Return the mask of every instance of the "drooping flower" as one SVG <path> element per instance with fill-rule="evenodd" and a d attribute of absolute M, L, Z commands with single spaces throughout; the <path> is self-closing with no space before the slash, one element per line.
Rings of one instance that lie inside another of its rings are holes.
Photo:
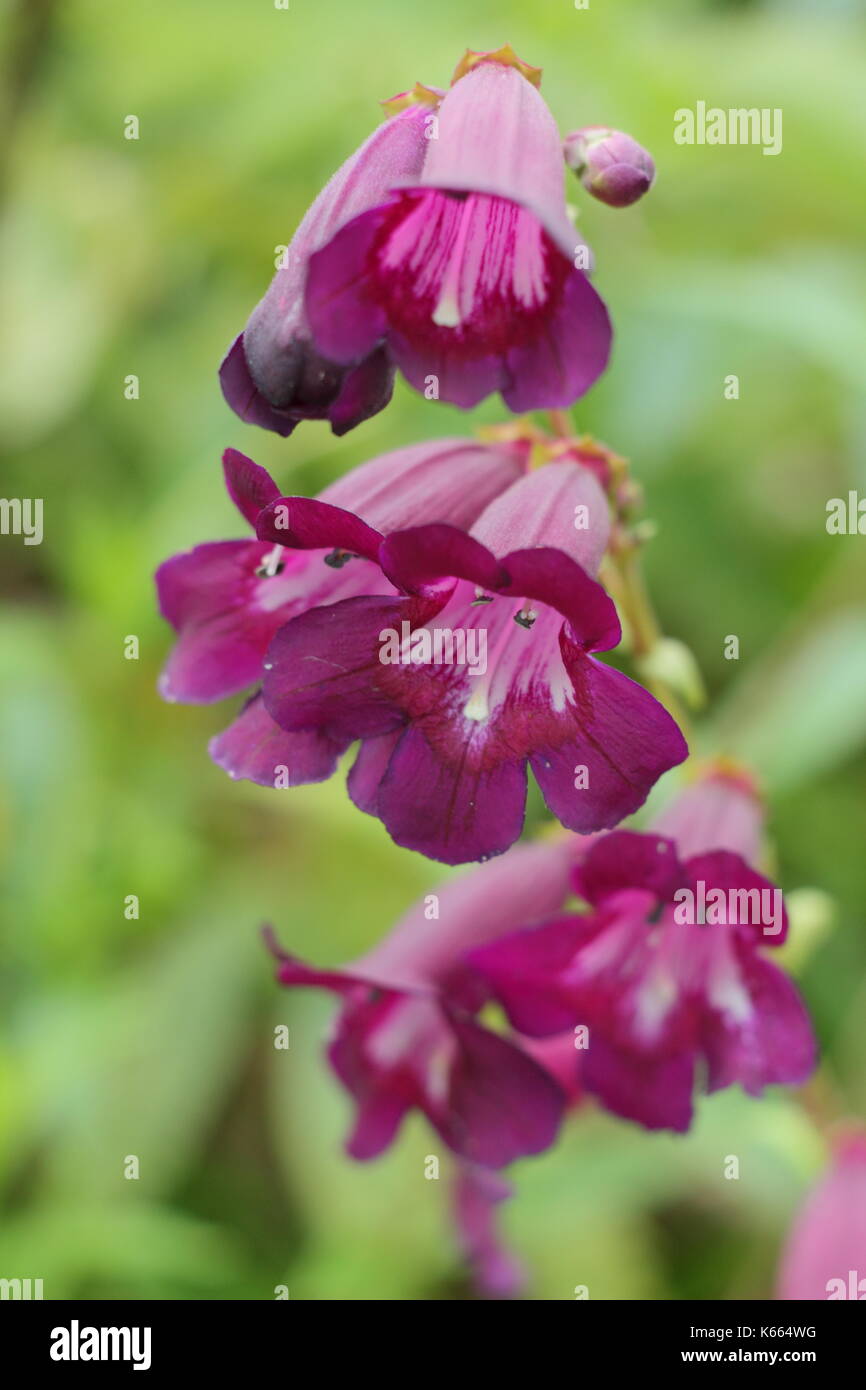
<path fill-rule="evenodd" d="M 214 702 L 249 689 L 261 681 L 263 658 L 276 631 L 291 618 L 309 609 L 359 595 L 396 593 L 378 565 L 328 544 L 301 552 L 253 539 L 207 543 L 164 562 L 155 579 L 162 612 L 179 636 L 160 681 L 160 691 L 167 700 L 197 703 Z M 422 503 L 456 525 L 468 525 L 491 499 L 520 476 L 527 464 L 527 446 L 519 442 L 482 444 L 472 440 L 448 439 L 397 450 L 356 468 L 325 489 L 321 496 L 333 505 L 352 507 L 386 533 L 411 521 Z M 214 759 L 233 775 L 275 786 L 275 769 L 284 769 L 285 786 L 329 777 L 348 743 L 313 731 L 287 734 L 273 723 L 256 695 L 238 718 L 210 747 Z M 268 472 L 231 448 L 223 461 L 227 491 L 244 518 L 253 527 L 261 509 L 280 495 Z"/>
<path fill-rule="evenodd" d="M 624 207 L 632 204 L 649 191 L 655 176 L 655 164 L 647 151 L 628 135 L 602 126 L 589 126 L 573 132 L 565 137 L 563 146 L 566 163 L 575 173 L 583 186 L 592 196 L 613 207 Z"/>
<path fill-rule="evenodd" d="M 349 779 L 349 793 L 360 808 L 380 817 L 395 842 L 451 864 L 503 853 L 522 832 L 528 762 L 551 811 L 570 829 L 587 833 L 612 826 L 642 803 L 657 778 L 687 755 L 686 744 L 671 717 L 645 690 L 590 654 L 615 647 L 621 634 L 614 605 L 593 577 L 608 540 L 608 504 L 592 471 L 564 457 L 522 477 L 484 510 L 467 533 L 443 524 L 421 525 L 386 537 L 357 531 L 356 519 L 320 503 L 286 498 L 270 504 L 259 517 L 258 534 L 265 541 L 275 540 L 280 509 L 288 505 L 294 518 L 288 544 L 349 544 L 376 561 L 400 594 L 360 598 L 312 610 L 281 628 L 268 651 L 263 696 L 269 714 L 285 731 L 314 730 L 336 740 L 363 740 Z"/>
<path fill-rule="evenodd" d="M 417 87 L 418 99 L 410 100 L 367 139 L 330 180 L 309 209 L 282 256 L 269 290 L 253 313 L 243 333 L 234 341 L 220 368 L 221 387 L 228 403 L 241 418 L 287 437 L 302 419 L 328 419 L 335 434 L 341 435 L 382 409 L 390 400 L 395 372 L 382 345 L 375 342 L 350 362 L 331 360 L 313 346 L 303 300 L 309 258 L 344 224 L 383 199 L 395 182 L 419 177 L 426 148 L 426 120 L 430 108 L 422 98 L 439 99 L 431 90 Z"/>
<path fill-rule="evenodd" d="M 357 1160 L 375 1157 L 392 1142 L 408 1110 L 419 1109 L 451 1150 L 470 1163 L 495 1168 L 546 1149 L 555 1139 L 566 1097 L 553 1075 L 514 1042 L 491 1031 L 474 1017 L 482 999 L 476 978 L 462 964 L 467 949 L 523 920 L 545 915 L 564 901 L 573 849 L 569 840 L 521 846 L 505 857 L 453 881 L 412 909 L 372 952 L 339 970 L 313 968 L 273 946 L 279 962 L 277 976 L 284 985 L 325 987 L 342 1001 L 328 1050 L 330 1065 L 356 1104 L 356 1117 L 346 1148 Z"/>
<path fill-rule="evenodd" d="M 698 790 L 689 794 L 690 814 L 681 817 L 686 851 L 665 835 L 617 831 L 594 840 L 574 871 L 574 887 L 589 911 L 564 915 L 471 952 L 469 959 L 518 1031 L 533 1036 L 551 1036 L 580 1025 L 588 1030 L 588 1044 L 581 1056 L 581 1084 L 614 1113 L 654 1129 L 687 1130 L 692 1118 L 692 1100 L 700 1063 L 709 1092 L 738 1083 L 750 1094 L 759 1095 L 768 1083 L 803 1083 L 815 1064 L 814 1040 L 803 1002 L 785 974 L 767 959 L 761 948 L 781 945 L 788 927 L 780 892 L 732 849 L 716 849 L 712 811 L 721 812 L 726 836 L 746 848 L 754 842 L 753 817 L 742 814 L 743 782 L 714 773 L 703 790 L 711 803 L 701 811 Z M 736 803 L 732 813 L 723 806 L 727 789 Z M 700 846 L 700 827 L 711 832 Z"/>
<path fill-rule="evenodd" d="M 498 390 L 512 411 L 567 407 L 587 391 L 606 366 L 612 333 L 605 306 L 587 279 L 588 253 L 566 214 L 561 142 L 553 117 L 537 89 L 538 70 L 526 67 L 508 47 L 496 53 L 467 55 L 437 113 L 438 125 L 419 176 L 392 182 L 392 193 L 348 222 L 311 257 L 306 288 L 306 307 L 316 346 L 328 358 L 347 365 L 363 359 L 382 342 L 414 388 L 468 409 Z"/>
<path fill-rule="evenodd" d="M 782 1256 L 777 1297 L 781 1300 L 866 1300 L 866 1129 L 859 1125 L 849 1127 L 836 1137 L 833 1156 L 828 1170 L 806 1201 L 791 1230 Z"/>

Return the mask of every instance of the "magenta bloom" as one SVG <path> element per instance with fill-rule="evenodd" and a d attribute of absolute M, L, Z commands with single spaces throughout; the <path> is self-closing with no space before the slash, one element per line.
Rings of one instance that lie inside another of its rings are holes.
<path fill-rule="evenodd" d="M 621 635 L 614 605 L 589 572 L 597 568 L 608 538 L 608 504 L 592 472 L 566 459 L 542 467 L 522 478 L 488 506 L 467 533 L 445 524 L 425 524 L 384 538 L 356 518 L 320 503 L 286 499 L 270 504 L 259 518 L 258 535 L 266 541 L 278 536 L 274 521 L 287 504 L 293 516 L 288 543 L 343 546 L 376 561 L 400 594 L 353 599 L 310 611 L 281 628 L 268 651 L 263 696 L 268 713 L 286 731 L 314 730 L 335 741 L 363 740 L 349 779 L 349 793 L 360 808 L 380 817 L 396 843 L 451 864 L 502 854 L 523 829 L 528 762 L 551 811 L 569 828 L 585 833 L 613 825 L 640 805 L 659 776 L 686 756 L 686 744 L 671 717 L 645 690 L 591 655 L 614 647 Z"/>
<path fill-rule="evenodd" d="M 252 538 L 204 544 L 164 562 L 155 576 L 161 611 L 179 635 L 161 679 L 160 691 L 167 700 L 207 704 L 247 690 L 261 682 L 263 658 L 274 635 L 286 621 L 312 608 L 357 596 L 396 593 L 378 565 L 327 544 L 302 552 Z M 526 446 L 515 444 L 490 446 L 454 438 L 394 451 L 351 471 L 320 494 L 333 505 L 355 507 L 385 532 L 407 524 L 425 498 L 434 511 L 458 525 L 468 525 L 491 499 L 520 476 L 526 464 Z M 212 757 L 232 775 L 272 786 L 320 780 L 330 775 L 349 741 L 314 731 L 286 733 L 273 723 L 256 695 L 233 724 L 211 744 Z M 253 527 L 260 510 L 280 495 L 266 471 L 233 449 L 224 454 L 225 485 L 243 517 Z"/>
<path fill-rule="evenodd" d="M 222 363 L 219 379 L 227 402 L 242 419 L 286 436 L 304 419 L 328 419 L 335 434 L 341 435 L 382 409 L 391 398 L 394 370 L 383 347 L 376 342 L 352 360 L 330 360 L 313 346 L 302 300 L 310 256 L 346 222 L 382 200 L 395 182 L 419 177 L 425 151 L 425 106 L 413 103 L 379 127 L 330 180 L 302 220 L 265 295 Z"/>
<path fill-rule="evenodd" d="M 859 1126 L 840 1136 L 828 1171 L 811 1194 L 793 1226 L 782 1257 L 777 1298 L 781 1300 L 866 1300 L 866 1130 Z"/>
<path fill-rule="evenodd" d="M 345 366 L 363 360 L 382 342 L 413 387 L 468 409 L 498 390 L 512 411 L 567 407 L 586 392 L 606 366 L 612 334 L 606 308 L 585 275 L 586 250 L 566 214 L 560 134 L 544 100 L 522 71 L 492 55 L 482 55 L 479 63 L 457 79 L 439 107 L 437 138 L 430 139 L 422 173 L 392 181 L 393 192 L 343 226 L 310 260 L 305 305 L 318 351 Z"/>
<path fill-rule="evenodd" d="M 581 1056 L 581 1081 L 610 1111 L 653 1129 L 687 1130 L 692 1119 L 692 1096 L 700 1063 L 710 1092 L 738 1083 L 750 1094 L 759 1095 L 768 1083 L 803 1083 L 815 1064 L 814 1040 L 806 1011 L 792 983 L 760 950 L 782 943 L 788 925 L 778 890 L 731 850 L 706 850 L 681 858 L 674 842 L 663 835 L 617 831 L 595 840 L 574 872 L 574 890 L 589 905 L 586 913 L 566 915 L 473 951 L 468 959 L 506 1010 L 513 1027 L 530 1036 L 550 1036 L 581 1024 L 588 1028 L 588 1046 Z"/>
<path fill-rule="evenodd" d="M 589 126 L 571 133 L 565 139 L 563 148 L 566 162 L 574 171 L 584 187 L 592 196 L 613 207 L 629 206 L 649 191 L 655 176 L 655 164 L 647 151 L 628 135 L 602 126 Z"/>
<path fill-rule="evenodd" d="M 520 921 L 549 913 L 564 900 L 573 850 L 569 842 L 518 847 L 511 855 L 452 882 L 410 912 L 370 954 L 341 970 L 317 970 L 278 950 L 278 980 L 289 986 L 317 986 L 332 990 L 342 1002 L 328 1051 L 331 1066 L 356 1103 L 356 1118 L 347 1147 L 353 1158 L 366 1159 L 378 1155 L 392 1142 L 406 1113 L 414 1107 L 422 1112 L 449 1148 L 467 1161 L 495 1169 L 548 1147 L 554 1141 L 565 1102 L 564 1093 L 549 1073 L 518 1046 L 479 1024 L 473 1016 L 483 999 L 475 978 L 462 965 L 466 950 Z"/>

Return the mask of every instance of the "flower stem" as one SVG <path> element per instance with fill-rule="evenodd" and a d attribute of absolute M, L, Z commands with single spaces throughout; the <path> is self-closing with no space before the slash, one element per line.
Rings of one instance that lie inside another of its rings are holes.
<path fill-rule="evenodd" d="M 551 430 L 557 437 L 566 438 L 573 436 L 574 432 L 574 427 L 568 410 L 555 410 L 548 411 L 548 418 Z"/>

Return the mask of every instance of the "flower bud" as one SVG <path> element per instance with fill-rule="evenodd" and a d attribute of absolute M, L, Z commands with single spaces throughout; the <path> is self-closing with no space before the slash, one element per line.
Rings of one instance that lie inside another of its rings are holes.
<path fill-rule="evenodd" d="M 584 188 L 593 196 L 612 207 L 625 207 L 635 202 L 651 187 L 655 174 L 654 162 L 648 152 L 628 135 L 602 126 L 588 126 L 569 134 L 564 140 L 564 155 L 567 165 L 576 173 Z"/>

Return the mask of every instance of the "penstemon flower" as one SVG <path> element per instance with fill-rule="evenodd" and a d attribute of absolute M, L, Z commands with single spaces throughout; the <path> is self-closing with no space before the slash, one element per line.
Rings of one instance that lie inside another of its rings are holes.
<path fill-rule="evenodd" d="M 438 109 L 435 133 L 418 177 L 392 181 L 392 193 L 344 224 L 310 259 L 306 288 L 306 308 L 316 346 L 325 357 L 347 365 L 362 359 L 382 342 L 407 380 L 419 390 L 467 409 L 498 390 L 512 411 L 567 407 L 586 392 L 606 366 L 612 334 L 606 308 L 587 278 L 588 253 L 566 213 L 561 142 L 556 124 L 537 88 L 541 73 L 524 65 L 508 47 L 497 52 L 467 55 Z"/>
<path fill-rule="evenodd" d="M 469 1162 L 495 1168 L 546 1149 L 554 1140 L 567 1098 L 550 1069 L 509 1039 L 496 1035 L 474 1018 L 483 995 L 463 962 L 468 948 L 524 920 L 553 911 L 565 898 L 573 849 L 568 841 L 519 847 L 508 856 L 452 882 L 411 910 L 369 955 L 340 969 L 314 969 L 273 945 L 278 961 L 277 977 L 283 985 L 327 988 L 340 998 L 341 1006 L 328 1049 L 329 1063 L 356 1103 L 356 1119 L 346 1147 L 355 1159 L 373 1158 L 389 1146 L 409 1109 L 419 1109 L 451 1150 Z"/>
<path fill-rule="evenodd" d="M 303 552 L 249 538 L 205 544 L 170 559 L 157 570 L 156 582 L 161 611 L 179 635 L 160 681 L 160 691 L 167 700 L 197 703 L 215 702 L 259 684 L 268 644 L 282 625 L 305 610 L 356 596 L 397 592 L 376 564 L 325 545 Z M 409 522 L 423 499 L 439 515 L 458 525 L 468 525 L 491 499 L 517 479 L 527 466 L 527 446 L 520 442 L 483 444 L 470 440 L 448 439 L 394 451 L 358 467 L 320 494 L 333 505 L 351 506 L 386 532 Z M 272 786 L 320 780 L 330 775 L 348 742 L 313 731 L 286 734 L 273 723 L 256 694 L 233 724 L 211 744 L 212 757 L 232 775 Z M 280 495 L 268 472 L 234 449 L 226 451 L 223 462 L 227 491 L 251 527 L 262 509 Z"/>
<path fill-rule="evenodd" d="M 550 810 L 568 828 L 585 833 L 609 827 L 640 806 L 658 776 L 686 757 L 686 743 L 668 712 L 640 686 L 591 654 L 616 647 L 621 633 L 614 605 L 593 576 L 608 541 L 610 522 L 607 501 L 592 471 L 565 457 L 531 471 L 489 504 L 467 532 L 428 520 L 429 508 L 419 509 L 419 525 L 385 538 L 336 508 L 298 498 L 274 501 L 259 516 L 258 533 L 263 541 L 345 546 L 376 562 L 399 593 L 358 598 L 310 610 L 279 629 L 268 651 L 262 697 L 269 714 L 286 731 L 312 730 L 344 744 L 360 738 L 363 744 L 349 778 L 349 793 L 360 808 L 380 817 L 395 842 L 447 863 L 460 863 L 501 853 L 519 837 L 524 819 L 528 762 Z"/>
<path fill-rule="evenodd" d="M 615 1113 L 652 1129 L 688 1130 L 699 1061 L 710 1092 L 738 1083 L 753 1096 L 772 1083 L 802 1084 L 815 1066 L 814 1039 L 802 1000 L 784 973 L 767 959 L 760 948 L 782 945 L 788 926 L 780 891 L 746 862 L 755 847 L 754 793 L 735 775 L 724 772 L 693 788 L 672 810 L 666 825 L 677 828 L 677 841 L 664 834 L 617 831 L 594 840 L 575 869 L 573 885 L 589 911 L 561 916 L 473 951 L 470 960 L 517 1029 L 531 1036 L 552 1036 L 577 1025 L 588 1029 L 588 1044 L 581 1058 L 581 1085 Z M 714 817 L 719 816 L 720 835 L 713 833 Z"/>

